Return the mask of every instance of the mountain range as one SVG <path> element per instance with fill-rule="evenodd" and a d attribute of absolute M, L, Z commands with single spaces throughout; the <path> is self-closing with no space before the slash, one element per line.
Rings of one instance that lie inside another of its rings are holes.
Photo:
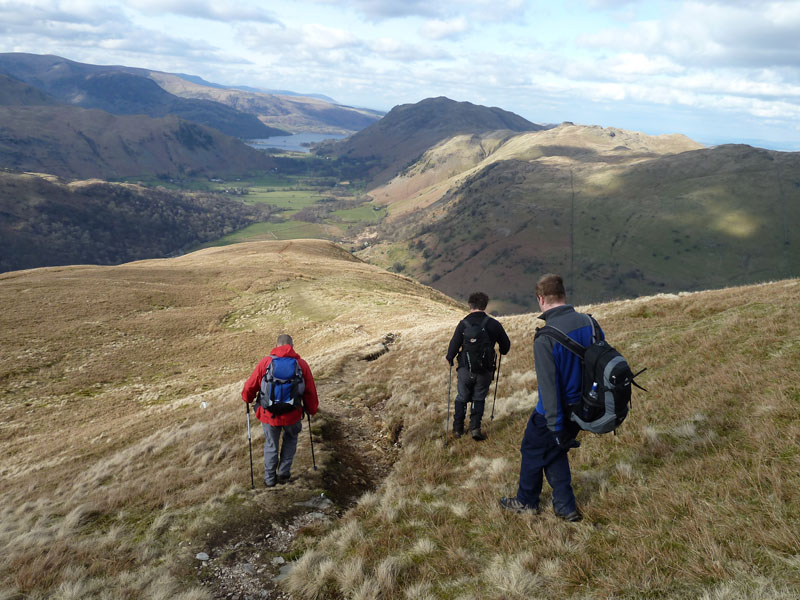
<path fill-rule="evenodd" d="M 476 288 L 493 290 L 501 311 L 534 310 L 534 282 L 543 272 L 563 272 L 576 302 L 588 302 L 668 291 L 704 289 L 798 275 L 800 248 L 795 232 L 800 224 L 800 155 L 734 145 L 706 148 L 683 136 L 651 136 L 612 128 L 590 127 L 566 123 L 552 129 L 527 133 L 495 132 L 452 137 L 427 150 L 423 156 L 385 184 L 370 191 L 374 203 L 389 207 L 389 218 L 364 239 L 370 242 L 358 255 L 388 267 L 393 266 L 455 297 L 463 298 Z"/>
<path fill-rule="evenodd" d="M 256 117 L 217 103 L 201 100 L 180 98 L 164 90 L 149 77 L 149 71 L 127 67 L 109 67 L 79 63 L 55 56 L 14 53 L 0 54 L 0 73 L 32 86 L 62 103 L 83 108 L 100 109 L 116 115 L 145 115 L 158 118 L 171 115 L 215 128 L 228 135 L 247 138 L 264 138 L 274 135 L 286 135 L 285 131 L 265 126 Z"/>
<path fill-rule="evenodd" d="M 208 83 L 198 78 L 124 66 L 105 66 L 80 63 L 56 56 L 19 53 L 0 53 L 0 73 L 26 83 L 64 103 L 85 108 L 98 108 L 117 115 L 140 114 L 156 117 L 171 115 L 212 127 L 232 136 L 248 139 L 264 138 L 306 131 L 351 133 L 370 124 L 380 117 L 380 112 L 342 106 L 317 97 L 285 96 L 255 91 L 247 91 Z"/>
<path fill-rule="evenodd" d="M 536 124 L 502 109 L 436 97 L 397 106 L 385 115 L 332 105 L 320 99 L 280 97 L 217 85 L 179 75 L 131 68 L 84 65 L 56 57 L 0 54 L 0 166 L 17 171 L 35 171 L 73 179 L 142 177 L 233 177 L 282 169 L 307 174 L 313 160 L 294 171 L 291 158 L 274 159 L 217 130 L 174 115 L 159 117 L 108 112 L 135 112 L 145 105 L 156 111 L 196 100 L 261 119 L 313 128 L 332 126 L 333 121 L 361 130 L 342 141 L 322 143 L 316 150 L 318 165 L 346 165 L 347 177 L 366 189 L 375 208 L 388 208 L 388 218 L 353 234 L 353 248 L 361 258 L 403 272 L 458 298 L 479 288 L 492 290 L 500 312 L 520 312 L 536 308 L 531 289 L 543 271 L 563 272 L 576 302 L 749 283 L 798 275 L 800 252 L 795 232 L 800 224 L 800 155 L 735 145 L 706 148 L 682 135 L 651 136 L 610 127 Z"/>
<path fill-rule="evenodd" d="M 535 124 L 515 114 L 496 107 L 486 107 L 466 102 L 459 102 L 443 97 L 425 99 L 415 104 L 404 104 L 395 107 L 381 119 L 344 140 L 324 143 L 317 148 L 316 154 L 351 159 L 371 160 L 373 164 L 364 174 L 370 186 L 381 184 L 395 176 L 398 170 L 411 165 L 427 150 L 438 143 L 459 134 L 487 132 L 501 130 L 515 132 L 543 130 L 547 127 Z"/>

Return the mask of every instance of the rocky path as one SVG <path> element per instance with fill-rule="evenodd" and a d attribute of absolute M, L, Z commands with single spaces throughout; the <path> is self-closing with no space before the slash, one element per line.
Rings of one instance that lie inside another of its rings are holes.
<path fill-rule="evenodd" d="M 377 487 L 389 472 L 399 450 L 391 432 L 385 431 L 380 416 L 380 403 L 371 407 L 362 398 L 349 392 L 360 382 L 361 361 L 353 361 L 349 368 L 337 377 L 317 383 L 322 408 L 312 423 L 318 470 L 297 474 L 289 483 L 268 489 L 261 484 L 259 473 L 264 470 L 260 460 L 261 435 L 253 435 L 253 455 L 257 482 L 239 522 L 220 526 L 219 530 L 209 532 L 207 542 L 196 552 L 194 572 L 197 579 L 219 599 L 249 600 L 264 599 L 276 600 L 291 598 L 278 584 L 291 568 L 291 562 L 299 552 L 292 546 L 300 530 L 320 528 L 341 516 L 365 492 Z M 308 420 L 301 436 L 307 436 Z M 309 451 L 301 446 L 297 452 Z"/>

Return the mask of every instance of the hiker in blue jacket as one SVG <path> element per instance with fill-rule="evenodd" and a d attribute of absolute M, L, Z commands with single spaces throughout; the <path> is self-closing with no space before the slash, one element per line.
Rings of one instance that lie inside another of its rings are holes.
<path fill-rule="evenodd" d="M 452 368 L 454 359 L 458 355 L 457 382 L 457 394 L 454 407 L 453 432 L 458 439 L 464 434 L 467 403 L 471 402 L 470 421 L 469 427 L 472 438 L 476 441 L 482 441 L 487 438 L 480 428 L 486 399 L 494 374 L 494 347 L 496 343 L 502 356 L 510 351 L 510 341 L 501 323 L 484 312 L 490 300 L 485 293 L 475 292 L 469 296 L 468 303 L 471 312 L 458 324 L 449 344 L 446 359 Z M 465 334 L 476 336 L 471 345 Z"/>
<path fill-rule="evenodd" d="M 518 512 L 529 510 L 540 513 L 539 501 L 544 475 L 553 489 L 553 507 L 556 516 L 571 522 L 579 521 L 583 518 L 577 507 L 571 483 L 571 475 L 567 453 L 581 444 L 576 439 L 579 428 L 570 418 L 569 406 L 579 402 L 582 389 L 582 366 L 579 358 L 548 336 L 541 335 L 534 340 L 534 360 L 538 383 L 538 403 L 527 424 L 521 446 L 521 465 L 517 496 L 500 498 L 501 507 Z M 542 313 L 539 318 L 584 346 L 592 345 L 593 326 L 590 316 L 575 311 L 572 305 L 566 304 L 566 294 L 562 278 L 558 275 L 546 274 L 537 281 L 536 294 Z M 603 334 L 598 326 L 596 334 L 603 340 Z"/>

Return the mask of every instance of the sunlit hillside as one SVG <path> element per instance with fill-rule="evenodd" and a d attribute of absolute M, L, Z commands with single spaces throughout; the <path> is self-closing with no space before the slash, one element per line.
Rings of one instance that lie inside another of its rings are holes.
<path fill-rule="evenodd" d="M 400 270 L 453 296 L 464 296 L 475 286 L 496 290 L 504 312 L 527 312 L 534 309 L 530 292 L 540 272 L 563 272 L 577 302 L 593 302 L 665 292 L 691 291 L 799 276 L 800 248 L 794 232 L 800 224 L 800 189 L 796 181 L 800 155 L 736 145 L 704 148 L 681 135 L 652 136 L 616 129 L 563 124 L 553 129 L 510 136 L 506 133 L 455 137 L 437 146 L 384 187 L 370 192 L 376 202 L 387 207 L 390 215 L 383 227 L 374 229 L 360 256 L 371 262 Z"/>
<path fill-rule="evenodd" d="M 651 392 L 635 395 L 633 411 L 617 436 L 587 437 L 573 456 L 574 484 L 586 521 L 576 525 L 561 523 L 548 511 L 538 517 L 504 514 L 496 499 L 514 492 L 519 466 L 519 441 L 536 396 L 531 351 L 535 314 L 500 317 L 513 343 L 502 363 L 494 419 L 486 418 L 487 442 L 443 439 L 448 410 L 446 344 L 466 308 L 427 286 L 363 263 L 329 242 L 305 241 L 238 244 L 170 259 L 143 261 L 115 267 L 72 266 L 0 274 L 0 550 L 0 598 L 177 598 L 185 600 L 225 597 L 360 598 L 795 598 L 800 591 L 800 436 L 796 416 L 800 399 L 800 280 L 690 294 L 664 295 L 589 307 L 635 368 L 650 367 L 641 381 Z M 253 424 L 255 487 L 251 492 L 246 417 L 239 395 L 242 382 L 281 332 L 293 334 L 298 352 L 309 361 L 320 388 L 321 411 L 313 420 L 314 471 L 306 421 L 290 485 L 266 490 L 261 483 L 262 432 Z M 274 582 L 284 560 L 288 579 Z"/>
<path fill-rule="evenodd" d="M 486 419 L 489 440 L 479 444 L 467 437 L 445 441 L 448 378 L 440 357 L 451 332 L 443 323 L 407 354 L 391 352 L 372 363 L 371 378 L 378 380 L 390 371 L 392 400 L 385 407 L 404 420 L 403 450 L 391 474 L 377 491 L 363 495 L 355 508 L 323 535 L 310 535 L 303 541 L 307 550 L 289 577 L 289 589 L 298 598 L 475 599 L 619 599 L 787 600 L 800 597 L 800 334 L 796 316 L 800 307 L 800 280 L 790 280 L 768 284 L 689 294 L 664 295 L 586 307 L 598 318 L 608 336 L 636 368 L 649 367 L 640 380 L 650 393 L 635 392 L 632 411 L 615 436 L 581 434 L 582 447 L 571 452 L 573 484 L 585 520 L 578 524 L 565 523 L 554 516 L 546 483 L 540 516 L 508 513 L 499 506 L 499 497 L 516 493 L 519 471 L 519 443 L 536 399 L 531 347 L 536 319 L 533 314 L 502 318 L 512 340 L 512 350 L 501 366 L 494 420 Z"/>
<path fill-rule="evenodd" d="M 263 484 L 251 496 L 245 409 L 239 395 L 241 384 L 283 331 L 291 334 L 319 380 L 323 409 L 314 422 L 318 471 L 312 471 L 307 432 L 302 433 L 296 466 L 297 484 L 280 490 L 276 515 L 324 490 L 340 505 L 376 476 L 372 472 L 395 451 L 380 413 L 372 421 L 366 406 L 349 406 L 357 395 L 381 393 L 387 382 L 361 378 L 366 359 L 385 350 L 384 341 L 399 347 L 417 329 L 454 321 L 462 312 L 451 300 L 408 279 L 365 264 L 327 242 L 305 241 L 245 244 L 205 250 L 179 258 L 136 262 L 117 267 L 74 266 L 0 274 L 1 321 L 0 400 L 0 597 L 56 597 L 174 598 L 180 589 L 199 589 L 191 574 L 196 551 L 225 543 L 233 535 L 262 535 L 273 527 Z M 358 460 L 364 463 L 353 473 L 336 465 L 359 439 L 364 437 Z M 254 420 L 253 447 L 257 484 L 263 480 L 262 435 Z M 274 573 L 260 575 L 267 586 Z M 356 423 L 339 433 L 351 417 Z"/>

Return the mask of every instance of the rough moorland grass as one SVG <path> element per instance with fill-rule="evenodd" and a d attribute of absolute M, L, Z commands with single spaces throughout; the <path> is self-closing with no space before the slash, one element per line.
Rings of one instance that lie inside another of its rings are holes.
<path fill-rule="evenodd" d="M 800 308 L 800 281 L 792 281 L 694 294 L 655 297 L 591 307 L 609 336 L 635 366 L 650 367 L 642 381 L 651 392 L 635 394 L 633 411 L 617 436 L 582 436 L 583 447 L 571 453 L 575 490 L 586 520 L 579 524 L 564 524 L 547 511 L 541 516 L 508 514 L 498 506 L 498 497 L 515 493 L 519 466 L 518 444 L 534 401 L 530 348 L 534 320 L 531 314 L 503 319 L 514 345 L 503 365 L 494 422 L 488 420 L 489 440 L 479 445 L 466 438 L 444 444 L 447 372 L 441 354 L 450 332 L 442 328 L 427 332 L 425 345 L 403 340 L 399 350 L 374 361 L 372 377 L 392 372 L 385 420 L 403 421 L 403 453 L 392 474 L 376 493 L 365 496 L 333 532 L 315 542 L 288 579 L 289 589 L 300 598 L 692 598 L 717 599 L 796 598 L 800 590 L 800 427 L 796 417 L 800 402 L 800 329 L 795 318 Z M 547 485 L 543 505 L 550 501 Z"/>
<path fill-rule="evenodd" d="M 261 506 L 265 491 L 250 493 L 245 417 L 239 393 L 243 380 L 284 330 L 297 339 L 298 351 L 310 360 L 322 390 L 323 412 L 314 424 L 324 430 L 327 372 L 341 379 L 362 348 L 392 332 L 401 332 L 411 323 L 454 318 L 454 303 L 437 292 L 353 259 L 347 252 L 323 241 L 244 244 L 222 249 L 210 249 L 175 259 L 147 261 L 116 267 L 62 267 L 2 274 L 0 282 L 0 438 L 0 598 L 201 598 L 210 595 L 185 579 L 206 535 L 230 520 L 244 505 Z M 307 437 L 302 436 L 295 467 L 299 482 L 280 496 L 289 506 L 324 487 L 322 476 L 332 457 L 325 438 L 315 450 L 320 472 L 312 471 Z M 253 441 L 257 468 L 261 437 L 256 428 Z M 248 522 L 249 527 L 271 527 L 270 519 Z"/>

